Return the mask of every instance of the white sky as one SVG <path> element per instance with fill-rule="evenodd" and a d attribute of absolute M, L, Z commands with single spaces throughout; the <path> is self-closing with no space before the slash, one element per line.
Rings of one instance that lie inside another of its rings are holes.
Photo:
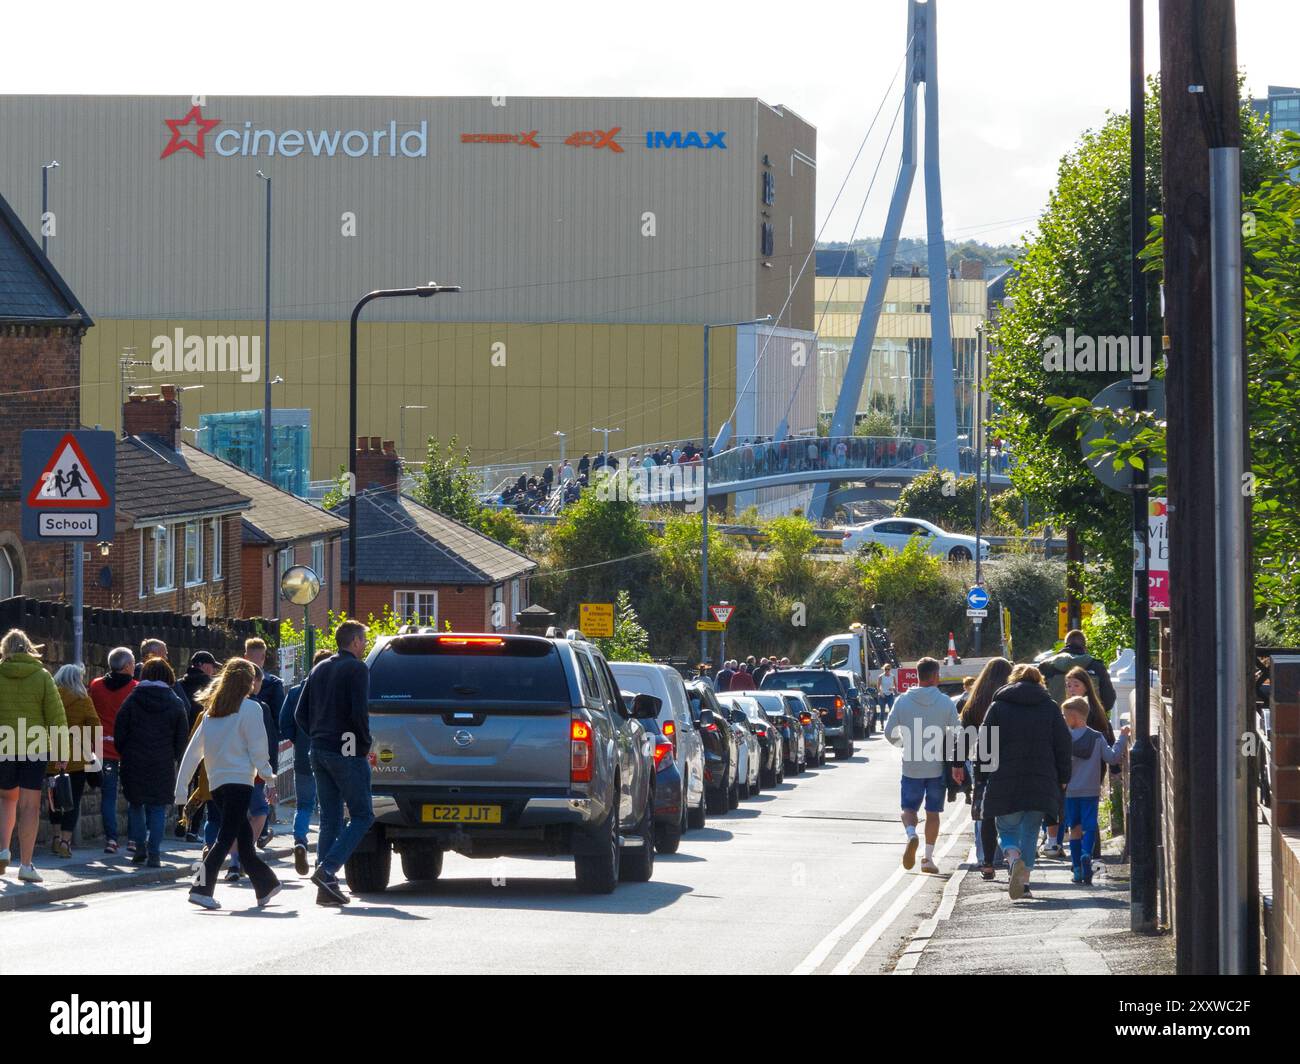
<path fill-rule="evenodd" d="M 759 0 L 720 4 L 678 0 L 618 4 L 588 0 L 490 0 L 486 3 L 286 4 L 240 0 L 194 6 L 139 0 L 128 5 L 65 3 L 52 26 L 47 4 L 10 4 L 2 18 L 8 45 L 0 72 L 0 93 L 630 96 L 754 96 L 790 107 L 818 127 L 818 223 L 822 223 L 903 52 L 906 0 L 871 0 L 820 6 Z M 1127 0 L 939 0 L 939 50 L 945 218 L 949 239 L 1015 240 L 1043 207 L 1060 157 L 1081 131 L 1102 122 L 1105 110 L 1127 108 Z M 1255 96 L 1268 84 L 1300 85 L 1300 4 L 1294 0 L 1238 0 L 1238 61 Z M 843 240 L 850 234 L 898 97 L 892 95 L 824 237 Z M 888 149 L 857 234 L 876 235 L 882 228 L 897 161 L 897 139 Z M 1158 67 L 1157 0 L 1147 0 L 1147 72 Z M 919 171 L 904 235 L 924 234 L 922 183 Z"/>

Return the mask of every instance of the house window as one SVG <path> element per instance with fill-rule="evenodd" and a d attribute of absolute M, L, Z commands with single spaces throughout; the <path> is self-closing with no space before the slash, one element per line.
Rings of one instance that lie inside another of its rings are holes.
<path fill-rule="evenodd" d="M 511 610 L 510 617 L 513 619 L 520 611 L 522 606 L 521 599 L 521 581 L 517 578 L 511 581 Z"/>
<path fill-rule="evenodd" d="M 153 528 L 154 558 L 154 592 L 160 592 L 175 589 L 175 525 L 158 525 Z"/>
<path fill-rule="evenodd" d="M 185 580 L 186 586 L 190 586 L 203 583 L 203 575 L 202 552 L 203 544 L 202 527 L 199 522 L 190 522 L 185 525 Z"/>
<path fill-rule="evenodd" d="M 212 576 L 214 582 L 223 578 L 223 534 L 224 530 L 223 519 L 217 518 L 212 521 L 212 545 L 213 555 Z"/>
<path fill-rule="evenodd" d="M 138 536 L 139 552 L 138 577 L 138 596 L 142 599 L 147 596 L 147 579 L 146 556 L 146 534 L 142 529 Z"/>
<path fill-rule="evenodd" d="M 403 623 L 437 626 L 437 591 L 397 590 L 394 594 L 393 608 L 398 620 Z"/>
<path fill-rule="evenodd" d="M 292 545 L 277 551 L 277 594 L 280 582 L 283 578 L 287 570 L 295 564 L 295 553 Z"/>
<path fill-rule="evenodd" d="M 322 587 L 326 583 L 325 560 L 325 540 L 317 540 L 311 542 L 311 568 L 316 574 Z"/>

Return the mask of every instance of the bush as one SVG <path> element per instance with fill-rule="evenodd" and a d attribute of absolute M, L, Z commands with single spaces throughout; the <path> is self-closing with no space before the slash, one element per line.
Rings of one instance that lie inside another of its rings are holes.
<path fill-rule="evenodd" d="M 857 568 L 863 600 L 860 607 L 864 612 L 873 604 L 880 604 L 882 616 L 901 657 L 911 659 L 926 655 L 941 656 L 946 646 L 948 631 L 959 631 L 965 625 L 964 588 L 959 570 L 927 552 L 920 540 L 913 538 L 901 552 L 885 551 L 862 555 L 852 563 Z"/>
<path fill-rule="evenodd" d="M 1005 555 L 984 564 L 983 571 L 986 585 L 993 599 L 990 605 L 994 609 L 1009 608 L 1012 616 L 1012 644 L 1016 661 L 1031 661 L 1037 653 L 1054 647 L 1057 637 L 1058 603 L 1064 599 L 1065 568 L 1062 562 L 1048 560 L 1032 553 Z M 996 624 L 996 615 L 990 609 L 990 625 Z"/>

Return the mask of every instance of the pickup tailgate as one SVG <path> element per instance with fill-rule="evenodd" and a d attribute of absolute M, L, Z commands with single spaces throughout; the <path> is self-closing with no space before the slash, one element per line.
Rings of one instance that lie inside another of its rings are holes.
<path fill-rule="evenodd" d="M 474 639 L 412 634 L 392 639 L 371 662 L 370 719 L 373 741 L 371 760 L 375 786 L 417 786 L 554 792 L 570 783 L 571 700 L 567 677 L 557 650 L 546 641 L 506 637 Z"/>

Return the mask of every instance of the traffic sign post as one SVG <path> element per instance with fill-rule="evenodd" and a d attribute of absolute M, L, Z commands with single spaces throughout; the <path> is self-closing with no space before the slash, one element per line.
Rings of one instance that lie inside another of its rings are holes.
<path fill-rule="evenodd" d="M 720 627 L 720 652 L 724 665 L 726 660 L 726 628 L 735 608 L 724 600 L 718 604 L 711 606 L 710 610 Z"/>
<path fill-rule="evenodd" d="M 48 543 L 59 542 L 72 544 L 72 591 L 73 663 L 81 664 L 83 644 L 84 542 L 108 542 L 114 537 L 116 440 L 114 432 L 98 430 L 31 430 L 22 432 L 21 477 L 21 529 L 23 540 Z"/>
<path fill-rule="evenodd" d="M 614 605 L 610 603 L 580 603 L 579 628 L 586 637 L 612 637 L 614 633 Z"/>
<path fill-rule="evenodd" d="M 988 607 L 990 600 L 989 592 L 982 586 L 977 584 L 968 589 L 966 596 L 967 609 L 965 614 L 971 619 L 974 626 L 974 651 L 976 656 L 980 654 L 981 628 L 983 619 L 988 616 Z"/>

